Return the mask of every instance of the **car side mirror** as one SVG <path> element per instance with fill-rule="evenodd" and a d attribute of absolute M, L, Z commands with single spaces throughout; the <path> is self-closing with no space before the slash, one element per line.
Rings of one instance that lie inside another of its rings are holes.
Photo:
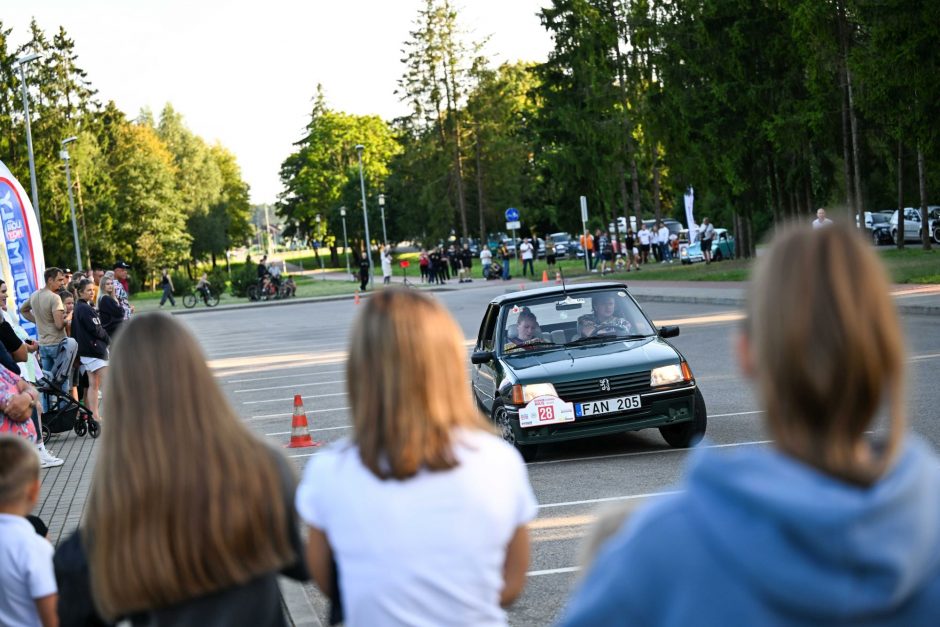
<path fill-rule="evenodd" d="M 493 360 L 494 356 L 493 351 L 474 351 L 471 355 L 471 363 L 477 365 L 487 363 Z"/>
<path fill-rule="evenodd" d="M 680 328 L 677 326 L 664 326 L 659 328 L 659 336 L 663 338 L 670 338 L 679 336 L 680 332 Z"/>

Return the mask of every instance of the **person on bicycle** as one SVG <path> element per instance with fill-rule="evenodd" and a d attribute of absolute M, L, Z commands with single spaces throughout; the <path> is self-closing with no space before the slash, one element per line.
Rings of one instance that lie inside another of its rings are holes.
<path fill-rule="evenodd" d="M 195 287 L 196 291 L 200 293 L 206 305 L 209 306 L 209 300 L 211 283 L 207 280 L 207 273 L 203 273 L 200 278 Z"/>

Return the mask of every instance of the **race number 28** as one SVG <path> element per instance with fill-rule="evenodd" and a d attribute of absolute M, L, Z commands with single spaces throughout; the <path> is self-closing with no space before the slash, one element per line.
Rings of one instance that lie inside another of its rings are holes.
<path fill-rule="evenodd" d="M 549 421 L 554 420 L 554 407 L 550 406 L 545 406 L 541 407 L 538 407 L 538 417 L 540 421 Z"/>

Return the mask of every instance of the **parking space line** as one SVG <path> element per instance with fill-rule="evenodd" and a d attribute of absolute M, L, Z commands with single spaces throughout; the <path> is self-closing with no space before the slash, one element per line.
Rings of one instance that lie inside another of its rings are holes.
<path fill-rule="evenodd" d="M 689 453 L 694 449 L 688 448 L 671 448 L 667 449 L 662 449 L 646 451 L 638 451 L 626 453 L 602 455 L 586 457 L 572 458 L 531 462 L 527 463 L 527 466 L 533 466 L 572 462 L 585 461 L 590 461 L 602 459 L 674 453 Z M 758 445 L 772 443 L 774 440 L 763 440 L 759 441 L 753 441 L 705 446 L 704 448 L 721 448 Z"/>
<path fill-rule="evenodd" d="M 345 379 L 340 380 L 335 380 L 311 383 L 300 383 L 288 385 L 266 387 L 264 388 L 256 388 L 250 389 L 236 390 L 233 392 L 237 394 L 242 393 L 248 393 L 273 390 L 297 388 L 317 386 L 327 385 L 341 383 L 345 383 Z"/>
<path fill-rule="evenodd" d="M 670 491 L 610 497 L 573 501 L 544 504 L 538 506 L 539 509 L 544 509 L 575 506 L 580 505 L 587 505 L 608 502 L 652 498 L 681 493 L 681 491 Z"/>
<path fill-rule="evenodd" d="M 345 429 L 351 429 L 353 425 L 345 425 L 341 426 L 322 428 L 318 428 L 308 429 L 309 432 L 316 432 L 336 430 Z M 288 431 L 280 432 L 266 433 L 265 436 L 275 436 L 288 435 L 292 432 Z"/>
<path fill-rule="evenodd" d="M 253 401 L 239 401 L 245 405 L 251 405 L 276 402 L 286 402 L 293 401 L 293 397 L 289 397 L 285 398 L 268 399 Z M 307 399 L 313 399 L 340 396 L 345 396 L 347 392 L 339 392 L 341 393 L 336 393 L 316 395 L 308 395 L 303 398 Z"/>
<path fill-rule="evenodd" d="M 279 375 L 267 377 L 262 377 L 247 379 L 242 379 L 223 382 L 226 384 L 234 384 L 256 382 L 261 381 L 304 377 L 316 375 L 337 374 L 345 373 L 345 370 L 331 370 L 329 371 L 293 374 L 287 375 Z M 223 377 L 227 375 L 217 375 Z"/>
<path fill-rule="evenodd" d="M 576 572 L 580 571 L 581 567 L 565 567 L 559 568 L 526 572 L 527 577 L 533 577 L 557 574 Z"/>

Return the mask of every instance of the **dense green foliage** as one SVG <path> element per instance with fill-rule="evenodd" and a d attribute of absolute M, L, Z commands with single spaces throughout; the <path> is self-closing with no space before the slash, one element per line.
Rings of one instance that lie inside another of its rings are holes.
<path fill-rule="evenodd" d="M 580 231 L 579 195 L 588 196 L 592 227 L 606 224 L 615 214 L 683 218 L 682 193 L 694 187 L 697 213 L 735 231 L 743 254 L 752 255 L 757 239 L 775 223 L 788 219 L 808 220 L 820 205 L 846 220 L 863 211 L 927 205 L 940 188 L 940 150 L 936 123 L 940 118 L 940 4 L 931 0 L 547 0 L 538 17 L 552 37 L 553 47 L 544 63 L 491 65 L 463 35 L 451 0 L 424 0 L 404 49 L 399 94 L 412 113 L 386 125 L 397 141 L 398 151 L 383 145 L 366 169 L 370 199 L 383 190 L 389 198 L 390 238 L 432 242 L 502 230 L 504 210 L 511 205 L 521 209 L 525 232 Z M 306 139 L 281 172 L 288 190 L 280 211 L 304 204 L 307 212 L 330 213 L 341 203 L 330 189 L 358 187 L 358 173 L 346 161 L 326 158 L 335 149 Z M 310 127 L 327 126 L 326 106 L 321 94 Z M 305 164 L 304 181 L 329 180 L 303 189 L 297 182 L 298 159 Z M 380 241 L 375 201 L 369 200 L 373 241 Z M 346 141 L 364 143 L 369 158 L 371 141 L 361 132 Z"/>
<path fill-rule="evenodd" d="M 187 129 L 181 116 L 167 104 L 157 122 L 147 110 L 131 121 L 113 102 L 100 103 L 86 73 L 79 65 L 73 42 L 62 28 L 50 40 L 35 21 L 29 25 L 30 39 L 17 49 L 10 49 L 9 38 L 12 30 L 0 23 L 0 158 L 29 191 L 30 185 L 20 71 L 12 69 L 14 60 L 35 51 L 43 56 L 26 67 L 42 235 L 47 265 L 75 266 L 75 259 L 64 165 L 59 156 L 61 140 L 75 135 L 78 140 L 68 145 L 83 263 L 108 266 L 116 259 L 128 260 L 142 278 L 155 276 L 161 266 L 185 266 L 191 271 L 196 262 L 213 261 L 233 245 L 240 245 L 251 235 L 248 190 L 233 154 L 220 145 L 211 146 Z"/>

